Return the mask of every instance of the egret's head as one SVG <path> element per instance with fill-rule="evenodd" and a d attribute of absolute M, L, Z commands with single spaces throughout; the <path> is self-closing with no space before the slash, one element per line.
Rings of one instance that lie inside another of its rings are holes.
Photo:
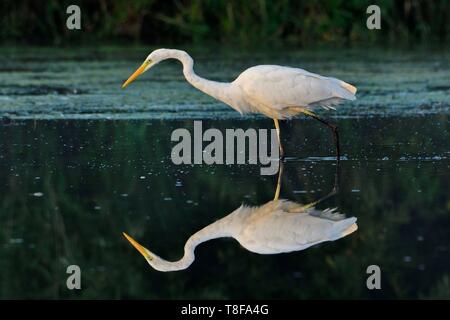
<path fill-rule="evenodd" d="M 191 263 L 187 264 L 183 261 L 179 261 L 183 263 L 175 263 L 164 260 L 141 245 L 127 234 L 123 233 L 125 237 L 144 257 L 151 267 L 159 271 L 167 272 L 168 271 L 173 271 L 182 270 L 188 267 Z"/>
<path fill-rule="evenodd" d="M 140 67 L 123 83 L 122 88 L 124 88 L 134 81 L 137 77 L 145 72 L 155 65 L 163 60 L 165 60 L 171 58 L 171 51 L 173 50 L 167 49 L 158 49 L 150 53 Z"/>

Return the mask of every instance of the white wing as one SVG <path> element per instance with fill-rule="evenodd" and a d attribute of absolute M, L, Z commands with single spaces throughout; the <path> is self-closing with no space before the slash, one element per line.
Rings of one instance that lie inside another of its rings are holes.
<path fill-rule="evenodd" d="M 271 65 L 262 65 L 246 69 L 232 84 L 239 86 L 243 93 L 250 103 L 257 104 L 276 109 L 282 109 L 288 107 L 299 107 L 326 106 L 334 104 L 343 99 L 354 100 L 356 89 L 355 87 L 338 79 L 329 77 L 324 77 L 307 71 L 302 69 Z"/>
<path fill-rule="evenodd" d="M 251 220 L 246 222 L 249 224 L 241 230 L 240 234 L 236 238 L 241 244 L 249 250 L 262 254 L 269 254 L 302 250 L 319 243 L 326 241 L 332 241 L 345 236 L 353 232 L 357 229 L 356 218 L 353 217 L 345 219 L 344 216 L 334 212 L 334 210 L 318 210 L 311 208 L 302 212 L 291 212 L 285 211 L 300 205 L 289 201 L 282 201 L 270 203 L 259 208 L 255 208 Z"/>

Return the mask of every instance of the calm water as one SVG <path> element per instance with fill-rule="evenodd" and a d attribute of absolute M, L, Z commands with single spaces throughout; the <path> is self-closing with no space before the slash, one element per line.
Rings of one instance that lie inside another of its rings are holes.
<path fill-rule="evenodd" d="M 420 55 L 388 53 L 381 55 L 350 52 L 331 59 L 327 51 L 318 56 L 310 52 L 287 53 L 282 62 L 273 58 L 270 62 L 302 65 L 314 71 L 337 76 L 356 84 L 362 91 L 356 104 L 346 104 L 332 116 L 340 128 L 343 155 L 339 193 L 317 205 L 321 209 L 337 207 L 340 212 L 358 218 L 358 231 L 342 239 L 297 252 L 274 255 L 260 255 L 247 251 L 234 240 L 225 238 L 208 241 L 197 248 L 195 261 L 186 271 L 163 273 L 153 270 L 120 234 L 125 231 L 163 258 L 174 261 L 181 257 L 185 241 L 196 231 L 233 211 L 242 204 L 261 205 L 273 199 L 277 176 L 260 176 L 258 165 L 173 165 L 170 156 L 172 145 L 170 135 L 175 128 L 193 129 L 193 119 L 207 118 L 203 123 L 204 128 L 272 128 L 272 121 L 260 118 L 239 117 L 232 111 L 195 91 L 183 82 L 177 64 L 160 65 L 126 91 L 118 91 L 119 84 L 140 62 L 146 51 L 138 49 L 123 57 L 114 50 L 68 56 L 61 52 L 18 52 L 10 49 L 4 51 L 0 73 L 0 182 L 1 199 L 0 206 L 0 298 L 407 298 L 450 298 L 450 149 L 449 66 L 444 54 Z M 280 197 L 305 204 L 316 200 L 332 191 L 336 169 L 331 134 L 317 122 L 301 117 L 281 125 L 287 154 Z M 230 79 L 248 64 L 267 62 L 271 54 L 252 57 L 223 52 L 223 60 L 208 59 L 208 53 L 199 53 L 198 72 L 216 79 Z M 76 292 L 66 289 L 66 266 L 78 264 L 82 271 L 82 290 Z M 366 268 L 373 264 L 380 266 L 382 273 L 382 290 L 368 290 Z M 384 60 L 390 67 L 380 70 Z M 5 56 L 12 59 L 5 65 Z"/>

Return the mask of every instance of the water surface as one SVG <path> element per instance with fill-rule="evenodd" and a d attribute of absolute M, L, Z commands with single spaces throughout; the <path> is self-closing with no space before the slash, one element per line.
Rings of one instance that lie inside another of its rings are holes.
<path fill-rule="evenodd" d="M 321 112 L 340 127 L 343 156 L 339 193 L 317 204 L 318 209 L 338 208 L 339 212 L 358 218 L 358 231 L 344 238 L 301 251 L 275 255 L 261 255 L 249 252 L 232 239 L 219 239 L 206 242 L 197 248 L 195 261 L 186 271 L 163 273 L 153 270 L 122 236 L 124 230 L 164 259 L 175 260 L 181 257 L 185 241 L 196 231 L 233 211 L 242 204 L 261 205 L 274 198 L 277 176 L 261 176 L 258 165 L 174 165 L 170 159 L 172 130 L 179 128 L 193 130 L 193 119 L 204 119 L 203 128 L 273 128 L 272 120 L 249 116 L 242 117 L 226 106 L 194 90 L 184 81 L 179 63 L 161 63 L 124 91 L 119 86 L 151 50 L 142 48 L 86 50 L 20 49 L 2 48 L 0 58 L 0 189 L 0 298 L 135 298 L 150 299 L 173 298 L 450 298 L 450 150 L 449 61 L 447 52 L 365 50 L 309 50 L 251 54 L 224 50 L 216 53 L 192 49 L 198 74 L 221 81 L 233 80 L 245 67 L 263 63 L 281 63 L 344 79 L 359 88 L 357 101 L 343 104 L 336 112 Z M 331 133 L 318 122 L 301 117 L 281 125 L 286 156 L 280 197 L 301 203 L 311 203 L 329 193 L 334 186 L 336 168 Z M 66 267 L 73 263 L 82 269 L 82 291 L 71 291 L 66 288 Z M 380 266 L 382 273 L 382 290 L 368 290 L 366 268 L 374 264 Z"/>
<path fill-rule="evenodd" d="M 298 252 L 276 255 L 258 255 L 245 250 L 235 240 L 219 239 L 198 246 L 196 260 L 188 270 L 174 273 L 161 273 L 152 269 L 121 235 L 124 230 L 162 257 L 174 261 L 182 256 L 184 243 L 192 233 L 237 209 L 241 204 L 260 205 L 273 199 L 277 176 L 261 176 L 257 165 L 173 165 L 170 159 L 170 132 L 177 127 L 193 128 L 192 120 L 176 121 L 141 120 L 137 121 L 18 121 L 0 127 L 0 171 L 2 199 L 0 213 L 0 278 L 2 298 L 247 298 L 363 298 L 448 297 L 450 250 L 450 200 L 448 194 L 450 175 L 450 120 L 444 116 L 343 119 L 338 121 L 342 135 L 342 147 L 346 160 L 342 161 L 340 192 L 317 205 L 321 209 L 337 207 L 340 212 L 358 218 L 359 230 L 343 239 Z M 330 133 L 314 121 L 296 120 L 284 125 L 287 158 L 280 197 L 303 203 L 314 201 L 330 192 L 334 184 L 335 165 Z M 238 125 L 243 128 L 271 126 L 270 120 L 241 121 L 207 120 L 204 127 L 229 128 Z M 83 290 L 72 292 L 65 288 L 66 268 L 70 263 L 81 266 Z M 381 291 L 367 291 L 365 269 L 372 264 L 380 265 L 383 274 Z"/>

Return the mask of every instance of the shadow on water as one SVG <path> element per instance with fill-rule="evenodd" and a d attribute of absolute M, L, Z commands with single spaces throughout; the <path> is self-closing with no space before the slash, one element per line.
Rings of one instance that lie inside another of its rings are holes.
<path fill-rule="evenodd" d="M 195 262 L 185 271 L 163 273 L 153 270 L 123 238 L 122 231 L 126 231 L 162 257 L 174 261 L 183 255 L 183 245 L 192 234 L 235 210 L 244 202 L 246 206 L 257 206 L 272 201 L 277 176 L 260 176 L 258 165 L 173 165 L 170 158 L 172 130 L 181 127 L 192 129 L 193 121 L 13 121 L 0 126 L 0 189 L 2 197 L 0 209 L 0 298 L 7 298 L 282 298 L 369 298 L 450 297 L 449 277 L 450 247 L 448 235 L 450 231 L 450 169 L 450 122 L 447 115 L 420 117 L 341 119 L 337 122 L 341 131 L 343 159 L 340 192 L 317 204 L 316 210 L 338 207 L 340 212 L 358 216 L 359 230 L 350 236 L 301 251 L 274 255 L 259 255 L 244 250 L 236 241 L 224 238 L 206 242 L 197 248 Z M 326 196 L 334 182 L 335 164 L 328 159 L 335 153 L 328 131 L 314 121 L 299 119 L 284 124 L 285 153 L 291 157 L 285 162 L 281 197 L 296 203 L 309 203 Z M 270 120 L 225 121 L 206 120 L 203 124 L 205 128 L 271 128 Z M 71 291 L 66 288 L 66 267 L 71 264 L 79 265 L 82 271 L 82 291 Z M 382 272 L 382 291 L 368 290 L 366 268 L 373 264 L 379 265 Z"/>

